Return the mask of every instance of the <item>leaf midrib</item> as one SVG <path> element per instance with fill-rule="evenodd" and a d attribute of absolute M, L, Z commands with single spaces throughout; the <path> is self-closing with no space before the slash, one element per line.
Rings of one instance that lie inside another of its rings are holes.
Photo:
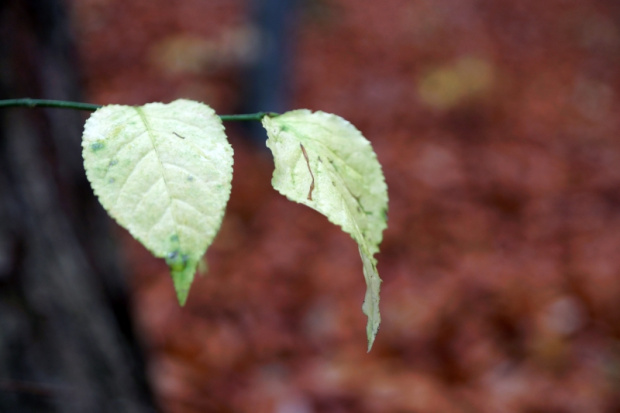
<path fill-rule="evenodd" d="M 175 209 L 172 201 L 172 197 L 169 188 L 168 178 L 162 161 L 161 160 L 160 153 L 155 142 L 154 132 L 151 127 L 146 115 L 141 107 L 132 107 L 135 109 L 144 125 L 152 147 L 156 155 L 157 161 L 159 163 L 162 176 L 164 181 L 164 185 L 166 192 L 166 197 L 168 204 L 166 209 L 170 209 L 175 231 L 178 232 L 179 226 L 175 213 Z M 179 239 L 179 244 L 182 245 L 182 238 Z"/>

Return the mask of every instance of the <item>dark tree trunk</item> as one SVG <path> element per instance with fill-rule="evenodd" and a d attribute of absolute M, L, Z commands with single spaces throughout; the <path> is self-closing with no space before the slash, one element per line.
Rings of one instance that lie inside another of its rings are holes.
<path fill-rule="evenodd" d="M 81 161 L 80 137 L 85 115 L 74 111 L 55 109 L 0 109 L 0 412 L 155 412 L 146 379 L 144 364 L 132 330 L 125 283 L 115 257 L 114 245 L 110 237 L 110 221 L 95 200 L 86 181 Z M 0 98 L 30 97 L 79 100 L 79 78 L 75 66 L 67 17 L 61 0 L 0 0 Z"/>
<path fill-rule="evenodd" d="M 288 109 L 291 81 L 290 77 L 293 54 L 295 29 L 299 19 L 299 6 L 300 0 L 252 0 L 250 3 L 254 25 L 258 32 L 259 40 L 257 45 L 256 58 L 245 70 L 245 82 L 243 94 L 243 104 L 238 110 L 242 113 L 252 113 L 261 111 L 282 113 Z M 266 138 L 265 130 L 259 122 L 242 123 L 250 138 L 265 149 L 264 145 Z"/>

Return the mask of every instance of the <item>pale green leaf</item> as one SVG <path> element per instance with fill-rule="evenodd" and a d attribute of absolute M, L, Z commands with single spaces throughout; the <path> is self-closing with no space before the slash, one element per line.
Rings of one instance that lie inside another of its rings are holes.
<path fill-rule="evenodd" d="M 115 105 L 106 106 L 96 111 L 86 122 L 82 141 L 84 162 L 87 176 L 102 205 L 113 218 L 156 256 L 165 259 L 170 269 L 179 302 L 184 305 L 198 264 L 219 229 L 230 193 L 232 176 L 232 149 L 226 138 L 221 121 L 211 108 L 203 104 L 187 100 L 178 100 L 169 104 L 153 103 L 138 107 Z"/>
<path fill-rule="evenodd" d="M 273 153 L 275 166 L 272 182 L 274 188 L 291 200 L 308 206 L 322 213 L 332 222 L 338 225 L 358 243 L 367 289 L 362 310 L 368 316 L 367 333 L 369 351 L 372 346 L 380 324 L 379 301 L 380 280 L 374 256 L 382 239 L 382 233 L 387 224 L 387 189 L 381 167 L 370 144 L 352 124 L 338 116 L 322 112 L 311 112 L 307 110 L 296 110 L 277 116 L 263 118 L 263 123 L 268 135 L 267 145 Z"/>

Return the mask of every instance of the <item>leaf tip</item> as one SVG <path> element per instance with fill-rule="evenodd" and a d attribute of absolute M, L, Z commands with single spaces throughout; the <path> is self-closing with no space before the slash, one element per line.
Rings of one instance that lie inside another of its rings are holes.
<path fill-rule="evenodd" d="M 371 353 L 370 352 L 374 343 L 374 337 L 372 337 L 368 342 L 367 353 Z"/>
<path fill-rule="evenodd" d="M 181 307 L 185 306 L 187 299 L 189 291 L 189 289 L 187 289 L 183 291 L 179 290 L 176 290 L 178 302 Z"/>
<path fill-rule="evenodd" d="M 178 301 L 180 306 L 184 306 L 187 300 L 189 292 L 190 286 L 193 280 L 194 270 L 186 269 L 180 272 L 172 270 L 171 271 L 172 278 Z"/>
<path fill-rule="evenodd" d="M 166 256 L 166 261 L 169 267 L 173 281 L 174 286 L 180 306 L 184 306 L 187 300 L 191 284 L 192 284 L 198 263 L 194 260 L 190 260 L 187 254 L 181 254 L 177 251 L 175 251 Z"/>
<path fill-rule="evenodd" d="M 369 318 L 367 326 L 367 334 L 368 346 L 367 350 L 368 354 L 370 352 L 372 348 L 379 329 L 380 321 L 381 320 L 376 320 L 376 321 Z"/>

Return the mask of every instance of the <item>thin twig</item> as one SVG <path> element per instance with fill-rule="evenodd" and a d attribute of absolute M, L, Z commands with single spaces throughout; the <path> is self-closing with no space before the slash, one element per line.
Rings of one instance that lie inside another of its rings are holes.
<path fill-rule="evenodd" d="M 65 101 L 41 99 L 22 98 L 20 99 L 16 99 L 0 100 L 0 107 L 27 107 L 31 108 L 40 107 L 47 107 L 78 110 L 93 111 L 100 109 L 101 105 L 90 104 L 78 102 Z"/>
<path fill-rule="evenodd" d="M 78 102 L 65 101 L 42 99 L 21 98 L 19 99 L 14 99 L 0 100 L 0 107 L 26 107 L 30 108 L 41 107 L 68 109 L 90 111 L 94 111 L 102 107 L 102 105 L 91 104 Z M 269 112 L 259 112 L 251 114 L 218 115 L 224 121 L 260 121 L 263 117 L 268 116 L 273 117 L 278 115 L 277 113 Z"/>

